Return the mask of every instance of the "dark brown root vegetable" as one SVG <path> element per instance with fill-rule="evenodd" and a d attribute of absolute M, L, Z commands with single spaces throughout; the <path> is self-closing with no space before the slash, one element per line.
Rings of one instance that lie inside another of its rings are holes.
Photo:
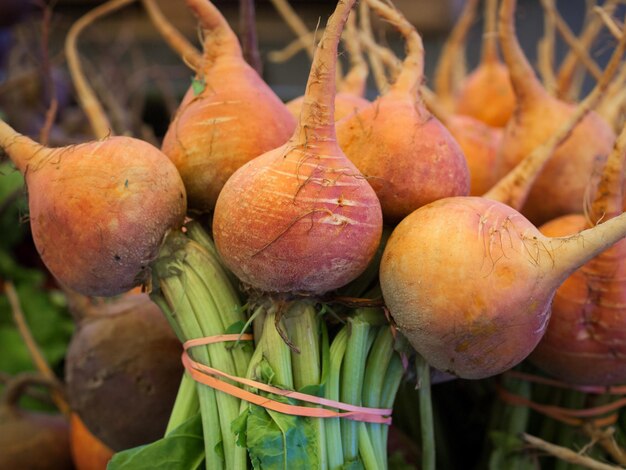
<path fill-rule="evenodd" d="M 182 366 L 180 362 L 181 346 L 159 308 L 144 294 L 129 294 L 114 301 L 93 306 L 90 311 L 80 323 L 69 345 L 66 362 L 66 379 L 70 404 L 91 432 L 105 444 L 115 451 L 126 449 L 151 442 L 163 436 L 182 374 Z"/>
<path fill-rule="evenodd" d="M 29 385 L 44 385 L 48 387 L 55 386 L 55 382 L 52 382 L 37 374 L 24 373 L 17 376 L 6 386 L 0 408 L 0 469 L 56 470 L 73 469 L 70 451 L 69 438 L 69 424 L 64 416 L 37 412 L 32 412 L 20 409 L 18 405 L 19 398 Z"/>
<path fill-rule="evenodd" d="M 186 199 L 184 186 L 176 169 L 165 155 L 154 147 L 140 140 L 127 137 L 115 137 L 62 148 L 46 148 L 17 132 L 0 120 L 0 145 L 9 155 L 19 170 L 24 174 L 29 193 L 29 215 L 35 245 L 46 266 L 62 284 L 85 295 L 110 296 L 123 293 L 147 281 L 150 275 L 149 264 L 155 257 L 161 241 L 169 230 L 182 225 L 186 210 Z"/>

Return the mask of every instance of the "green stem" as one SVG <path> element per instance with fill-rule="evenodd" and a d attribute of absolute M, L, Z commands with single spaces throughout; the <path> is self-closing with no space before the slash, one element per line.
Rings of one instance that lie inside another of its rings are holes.
<path fill-rule="evenodd" d="M 168 236 L 154 265 L 155 285 L 159 288 L 167 304 L 164 312 L 183 341 L 190 339 L 224 334 L 230 325 L 245 321 L 237 295 L 221 267 L 210 251 L 178 232 L 172 232 Z M 247 449 L 236 446 L 236 437 L 230 426 L 239 414 L 239 399 L 199 384 L 197 389 L 204 429 L 207 468 L 245 469 L 247 465 Z M 244 375 L 252 349 L 244 345 L 234 346 L 222 342 L 207 346 L 193 348 L 189 353 L 195 360 L 230 374 Z M 223 452 L 218 451 L 221 445 Z"/>
<path fill-rule="evenodd" d="M 224 267 L 220 256 L 211 237 L 200 222 L 193 220 L 185 224 L 186 232 L 187 236 L 199 244 L 208 251 L 213 259 L 216 260 L 222 274 L 223 274 L 229 279 L 229 284 L 236 293 L 234 286 L 238 286 L 240 283 L 239 279 L 229 270 Z M 238 291 L 235 295 L 239 295 Z"/>
<path fill-rule="evenodd" d="M 263 337 L 263 330 L 265 323 L 266 318 L 267 310 L 264 306 L 260 306 L 255 309 L 253 316 L 253 321 L 252 325 L 254 338 L 255 342 L 255 347 L 258 348 L 262 337 Z"/>
<path fill-rule="evenodd" d="M 198 395 L 196 389 L 196 382 L 185 372 L 182 377 L 181 382 L 172 411 L 166 428 L 165 435 L 166 436 L 191 417 L 198 413 L 199 407 Z"/>
<path fill-rule="evenodd" d="M 151 300 L 160 308 L 178 339 L 182 342 L 184 342 L 185 338 L 182 332 L 178 323 L 175 319 L 175 315 L 173 314 L 167 301 L 159 290 L 154 290 L 150 295 Z"/>
<path fill-rule="evenodd" d="M 291 358 L 294 384 L 296 391 L 308 386 L 320 384 L 321 375 L 319 322 L 317 318 L 315 308 L 311 303 L 303 301 L 296 301 L 291 304 L 283 320 L 289 337 L 298 351 L 292 349 Z"/>
<path fill-rule="evenodd" d="M 404 367 L 398 354 L 394 354 L 391 359 L 385 377 L 381 398 L 381 407 L 384 408 L 392 409 L 404 375 Z M 389 425 L 380 425 L 379 430 L 380 437 L 378 438 L 386 455 L 389 429 Z"/>
<path fill-rule="evenodd" d="M 509 435 L 516 436 L 523 432 L 527 432 L 529 428 L 527 428 L 530 415 L 530 409 L 523 406 L 508 406 L 504 413 L 506 421 L 505 428 Z M 503 382 L 507 388 L 517 395 L 529 398 L 531 397 L 531 386 L 527 381 L 505 378 Z"/>
<path fill-rule="evenodd" d="M 215 390 L 202 384 L 197 384 L 197 393 L 199 402 L 202 421 L 203 433 L 205 449 L 205 466 L 206 470 L 221 469 L 228 468 L 225 464 L 225 460 L 222 452 L 216 451 L 223 442 L 220 419 L 218 411 L 217 395 Z M 208 361 L 208 355 L 200 355 L 199 359 Z"/>
<path fill-rule="evenodd" d="M 330 369 L 327 383 L 325 393 L 326 398 L 336 401 L 340 400 L 340 389 L 341 369 L 348 341 L 348 326 L 344 326 L 338 333 L 332 343 L 330 350 Z M 326 420 L 326 442 L 329 470 L 339 470 L 343 467 L 344 461 L 341 433 L 341 418 L 330 418 Z"/>
<path fill-rule="evenodd" d="M 342 370 L 341 391 L 340 395 L 342 402 L 355 405 L 361 405 L 361 401 L 364 371 L 368 349 L 370 324 L 356 317 L 349 319 L 350 335 L 348 339 Z M 359 455 L 358 448 L 358 422 L 344 419 L 341 423 L 342 443 L 345 461 L 349 463 L 357 460 Z"/>
<path fill-rule="evenodd" d="M 358 432 L 359 454 L 363 463 L 365 470 L 381 470 L 381 468 L 368 432 L 366 424 L 362 422 L 357 422 Z"/>
<path fill-rule="evenodd" d="M 282 319 L 277 325 L 276 320 L 277 311 L 276 306 L 271 306 L 267 312 L 263 328 L 263 355 L 267 360 L 275 374 L 274 384 L 286 389 L 293 390 L 294 388 L 291 358 L 291 351 L 278 332 L 277 327 L 281 328 L 284 332 L 284 322 Z"/>
<path fill-rule="evenodd" d="M 393 338 L 390 329 L 386 327 L 380 327 L 367 361 L 363 387 L 363 406 L 380 408 L 382 394 L 386 372 L 393 354 Z M 382 441 L 383 434 L 380 432 L 381 424 L 371 423 L 366 426 L 368 429 L 374 450 L 380 469 L 385 469 L 387 466 L 387 453 Z"/>
<path fill-rule="evenodd" d="M 434 432 L 430 381 L 430 367 L 426 361 L 419 355 L 416 356 L 418 379 L 420 384 L 419 391 L 420 418 L 422 442 L 422 470 L 435 470 L 436 466 L 436 450 Z"/>
<path fill-rule="evenodd" d="M 211 257 L 210 252 L 206 252 L 207 260 L 204 266 L 213 268 L 199 272 L 194 269 L 198 281 L 204 283 L 204 292 L 210 292 L 212 301 L 218 314 L 218 319 L 221 320 L 222 333 L 226 331 L 233 325 L 244 324 L 246 319 L 243 314 L 243 310 L 237 294 L 225 273 L 215 258 Z M 250 342 L 244 341 L 237 345 L 229 344 L 223 345 L 230 351 L 234 365 L 233 373 L 241 377 L 246 373 L 252 352 L 252 346 Z M 200 324 L 211 330 L 213 325 L 217 326 L 217 319 L 210 319 L 204 315 L 200 315 Z M 224 286 L 219 289 L 210 289 L 216 285 Z"/>
<path fill-rule="evenodd" d="M 217 259 L 219 259 L 219 255 L 216 248 L 214 243 L 211 237 L 204 228 L 201 223 L 195 220 L 191 220 L 185 224 L 186 234 L 189 239 L 193 240 L 198 243 L 202 246 L 208 251 Z"/>
<path fill-rule="evenodd" d="M 315 308 L 310 302 L 298 301 L 291 304 L 285 317 L 284 321 L 288 335 L 298 351 L 292 350 L 291 356 L 294 385 L 296 390 L 301 391 L 308 387 L 316 387 L 315 395 L 319 395 L 319 387 L 321 383 L 320 324 Z M 310 418 L 316 436 L 314 441 L 316 446 L 315 453 L 318 457 L 321 470 L 327 468 L 327 461 L 325 441 L 325 426 L 324 419 L 316 418 Z M 305 389 L 304 393 L 311 393 Z"/>
<path fill-rule="evenodd" d="M 222 434 L 217 409 L 215 390 L 198 383 L 197 389 L 202 419 L 205 453 L 206 469 L 224 469 L 224 460 L 222 455 L 215 451 L 222 441 Z M 179 326 L 183 338 L 197 337 L 194 333 L 201 330 L 193 314 L 189 314 L 191 309 L 185 296 L 178 295 L 172 282 L 176 278 L 170 277 L 160 284 L 161 291 L 172 307 L 165 312 L 166 315 L 171 314 L 170 322 L 176 322 Z M 195 360 L 206 364 L 210 363 L 208 348 L 195 348 L 190 354 Z M 174 288 L 170 293 L 169 288 Z"/>
<path fill-rule="evenodd" d="M 196 390 L 196 383 L 187 373 L 183 373 L 180 386 L 175 401 L 165 432 L 166 436 L 184 422 L 199 411 L 199 407 L 198 394 Z M 152 301 L 157 304 L 170 324 L 178 338 L 184 342 L 184 336 L 177 322 L 175 321 L 169 306 L 161 292 L 156 291 L 151 296 Z"/>
<path fill-rule="evenodd" d="M 202 337 L 214 336 L 225 333 L 226 329 L 219 318 L 209 318 L 206 314 L 206 310 L 214 310 L 219 312 L 212 296 L 206 290 L 201 288 L 202 277 L 198 276 L 194 270 L 186 270 L 182 286 L 186 292 L 200 327 Z M 241 467 L 234 462 L 245 462 L 247 457 L 244 449 L 236 445 L 236 437 L 231 428 L 231 424 L 239 416 L 239 399 L 231 395 L 219 391 L 216 395 L 222 433 L 222 442 L 227 470 L 232 468 Z M 215 365 L 219 364 L 218 368 L 222 371 L 232 375 L 237 375 L 233 354 L 226 343 L 217 343 L 209 346 L 210 364 Z M 240 348 L 233 348 L 232 352 L 236 352 Z"/>
<path fill-rule="evenodd" d="M 493 410 L 499 413 L 499 419 L 495 423 L 496 427 L 488 429 L 491 431 L 500 431 L 506 438 L 502 445 L 496 440 L 492 440 L 492 448 L 488 465 L 492 468 L 510 468 L 513 470 L 535 468 L 532 459 L 524 452 L 520 452 L 518 448 L 510 448 L 509 439 L 515 439 L 521 432 L 528 432 L 528 428 L 530 415 L 530 409 L 525 406 L 512 405 L 500 400 L 502 406 Z M 501 384 L 510 392 L 516 395 L 530 399 L 531 395 L 531 386 L 529 382 L 505 376 L 502 376 Z"/>

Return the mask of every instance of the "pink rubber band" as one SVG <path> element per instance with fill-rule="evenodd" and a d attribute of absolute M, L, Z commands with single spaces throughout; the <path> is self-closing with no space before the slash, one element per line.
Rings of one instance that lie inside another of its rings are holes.
<path fill-rule="evenodd" d="M 249 379 L 234 376 L 194 361 L 187 352 L 189 348 L 222 342 L 244 340 L 253 340 L 252 334 L 231 334 L 229 335 L 218 335 L 205 338 L 192 339 L 183 344 L 184 350 L 182 357 L 183 364 L 194 380 L 203 384 L 224 392 L 246 401 L 281 413 L 298 416 L 325 418 L 342 418 L 364 422 L 390 425 L 392 409 L 373 408 L 357 406 L 302 393 L 283 389 Z M 273 394 L 295 399 L 309 403 L 344 410 L 340 412 L 322 408 L 315 408 L 284 403 L 253 393 L 220 379 L 226 379 Z"/>

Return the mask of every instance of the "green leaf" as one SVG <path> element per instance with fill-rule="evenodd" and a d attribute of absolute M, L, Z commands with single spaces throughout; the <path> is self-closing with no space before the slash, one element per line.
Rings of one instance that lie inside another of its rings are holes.
<path fill-rule="evenodd" d="M 0 326 L 0 370 L 12 374 L 12 375 L 25 370 L 34 370 L 34 366 L 27 350 L 16 328 L 12 326 Z"/>
<path fill-rule="evenodd" d="M 231 429 L 233 433 L 238 437 L 236 442 L 238 446 L 242 447 L 246 446 L 246 437 L 247 422 L 249 411 L 249 407 L 246 407 L 242 413 L 231 424 Z"/>
<path fill-rule="evenodd" d="M 268 361 L 264 359 L 260 361 L 258 366 L 257 377 L 260 377 L 260 380 L 264 383 L 276 385 L 281 385 L 279 384 L 273 384 L 274 376 L 275 378 L 275 373 Z"/>
<path fill-rule="evenodd" d="M 239 321 L 227 327 L 225 334 L 239 334 L 244 333 L 244 330 L 245 324 L 243 321 Z"/>
<path fill-rule="evenodd" d="M 0 203 L 3 203 L 5 199 L 11 195 L 14 191 L 18 190 L 24 186 L 24 179 L 20 172 L 15 167 L 12 163 L 4 163 L 0 164 Z"/>
<path fill-rule="evenodd" d="M 492 431 L 489 435 L 494 445 L 494 449 L 490 455 L 489 466 L 489 470 L 504 469 L 502 468 L 521 470 L 532 470 L 537 468 L 536 464 L 530 456 L 524 452 L 524 444 L 518 437 L 509 433 L 502 431 Z"/>
<path fill-rule="evenodd" d="M 107 470 L 150 470 L 154 469 L 171 470 L 192 470 L 203 468 L 204 462 L 204 441 L 202 431 L 201 415 L 199 413 L 186 421 L 165 437 L 150 444 L 123 451 L 115 454 L 107 466 Z"/>
<path fill-rule="evenodd" d="M 306 426 L 306 418 L 287 415 L 271 411 L 259 406 L 252 405 L 247 421 L 247 445 L 254 469 L 262 470 L 283 470 L 316 468 L 318 464 L 317 455 L 312 455 L 311 449 L 316 448 L 310 440 L 313 434 L 309 426 Z"/>
<path fill-rule="evenodd" d="M 389 457 L 388 462 L 388 466 L 389 470 L 416 470 L 416 466 L 406 462 L 403 456 L 400 452 L 395 452 Z"/>
<path fill-rule="evenodd" d="M 298 390 L 302 393 L 314 396 L 320 397 L 324 397 L 325 388 L 324 384 L 312 384 L 305 386 L 300 390 Z"/>
<path fill-rule="evenodd" d="M 341 466 L 341 470 L 364 470 L 364 466 L 360 459 L 356 459 L 358 460 L 354 460 L 347 462 L 346 462 Z"/>
<path fill-rule="evenodd" d="M 0 231 L 3 235 L 0 238 L 0 250 L 11 248 L 24 239 L 29 230 L 28 224 L 23 221 L 24 216 L 28 213 L 28 207 L 24 185 L 24 180 L 21 174 L 9 163 L 0 164 Z"/>
<path fill-rule="evenodd" d="M 194 77 L 192 80 L 192 84 L 191 85 L 194 95 L 195 96 L 197 96 L 203 92 L 206 88 L 206 81 L 202 78 L 198 78 Z"/>

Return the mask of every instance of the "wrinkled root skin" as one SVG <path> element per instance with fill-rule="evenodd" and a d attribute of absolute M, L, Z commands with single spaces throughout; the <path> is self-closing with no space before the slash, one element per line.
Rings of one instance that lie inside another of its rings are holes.
<path fill-rule="evenodd" d="M 469 379 L 478 379 L 495 375 L 511 368 L 529 355 L 539 341 L 547 326 L 550 302 L 557 284 L 550 271 L 552 252 L 540 241 L 541 234 L 524 217 L 504 204 L 482 198 L 465 197 L 442 199 L 417 210 L 396 227 L 386 247 L 381 264 L 380 281 L 385 301 L 395 321 L 417 351 L 435 368 Z"/>
<path fill-rule="evenodd" d="M 167 231 L 182 225 L 186 210 L 186 197 L 184 187 L 175 167 L 159 150 L 142 141 L 125 137 L 112 137 L 105 140 L 52 151 L 37 167 L 28 166 L 26 177 L 29 192 L 30 221 L 35 245 L 46 266 L 61 283 L 82 294 L 92 296 L 115 296 L 147 281 L 150 272 L 149 265 L 154 258 Z"/>

